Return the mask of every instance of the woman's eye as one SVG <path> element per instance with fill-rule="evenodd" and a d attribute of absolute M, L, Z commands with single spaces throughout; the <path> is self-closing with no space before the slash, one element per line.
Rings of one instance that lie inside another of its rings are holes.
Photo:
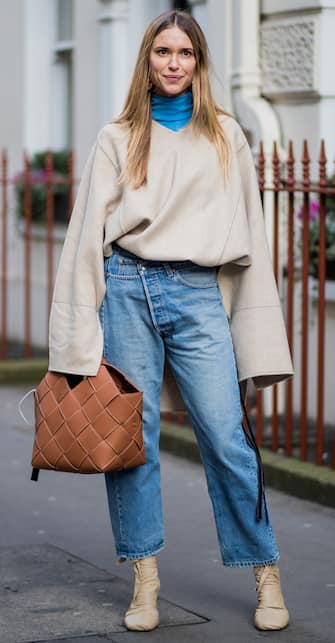
<path fill-rule="evenodd" d="M 170 51 L 166 48 L 159 48 L 161 49 L 157 49 L 157 54 L 160 55 L 164 56 L 168 54 L 169 52 Z M 185 49 L 181 52 L 183 56 L 188 57 L 192 56 L 193 54 L 193 52 L 187 49 Z"/>

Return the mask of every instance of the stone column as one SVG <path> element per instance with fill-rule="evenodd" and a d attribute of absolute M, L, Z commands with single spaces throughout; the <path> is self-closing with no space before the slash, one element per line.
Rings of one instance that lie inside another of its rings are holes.
<path fill-rule="evenodd" d="M 104 125 L 121 111 L 125 98 L 129 82 L 128 60 L 129 54 L 128 21 L 128 0 L 99 0 L 98 13 L 97 19 L 99 26 L 99 93 L 100 115 L 100 124 Z"/>
<path fill-rule="evenodd" d="M 55 23 L 54 4 L 38 0 L 26 0 L 23 6 L 24 26 L 23 61 L 24 96 L 23 103 L 23 145 L 30 152 L 47 148 L 51 142 L 52 120 L 52 76 L 51 71 L 53 63 L 53 46 L 55 42 Z"/>
<path fill-rule="evenodd" d="M 231 79 L 234 105 L 237 116 L 249 136 L 251 145 L 256 147 L 259 140 L 263 140 L 267 151 L 268 145 L 272 145 L 273 140 L 280 141 L 279 125 L 273 109 L 261 96 L 261 74 L 259 56 L 259 31 L 260 13 L 259 0 L 234 0 L 233 5 L 233 34 L 232 75 Z"/>
<path fill-rule="evenodd" d="M 232 45 L 233 36 L 232 27 L 232 6 L 233 0 L 207 0 L 208 12 L 208 41 L 213 68 L 212 83 L 214 94 L 217 101 L 224 109 L 231 113 L 233 112 L 231 85 Z"/>
<path fill-rule="evenodd" d="M 97 26 L 97 11 L 96 2 L 82 2 L 82 0 L 73 0 L 74 19 L 73 23 L 75 44 L 73 52 L 73 101 L 74 105 L 73 124 L 73 134 L 77 175 L 80 177 L 90 149 L 102 124 L 100 110 L 100 79 L 98 73 L 100 61 L 99 56 L 99 30 Z"/>

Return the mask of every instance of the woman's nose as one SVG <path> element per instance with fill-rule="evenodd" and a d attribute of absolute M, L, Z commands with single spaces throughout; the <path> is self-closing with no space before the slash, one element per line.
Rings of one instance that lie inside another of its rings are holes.
<path fill-rule="evenodd" d="M 172 69 L 177 69 L 179 67 L 179 63 L 178 60 L 177 55 L 172 55 L 169 62 L 169 67 Z"/>

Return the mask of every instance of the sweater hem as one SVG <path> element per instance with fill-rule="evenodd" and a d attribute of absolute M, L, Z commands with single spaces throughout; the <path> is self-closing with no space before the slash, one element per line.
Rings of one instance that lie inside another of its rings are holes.
<path fill-rule="evenodd" d="M 278 375 L 287 375 L 287 377 L 292 377 L 295 373 L 295 371 L 290 371 L 290 372 L 286 369 L 282 371 L 263 371 L 255 373 L 244 375 L 239 378 L 239 382 L 247 379 L 251 379 L 255 377 L 263 377 L 272 376 L 274 377 Z"/>

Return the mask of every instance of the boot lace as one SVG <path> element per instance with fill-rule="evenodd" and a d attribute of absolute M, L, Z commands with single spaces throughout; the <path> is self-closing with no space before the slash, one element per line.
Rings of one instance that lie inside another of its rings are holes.
<path fill-rule="evenodd" d="M 280 576 L 277 566 L 268 566 L 262 567 L 255 568 L 256 588 L 258 595 L 259 606 L 264 607 L 283 608 L 285 607 L 280 584 Z"/>

